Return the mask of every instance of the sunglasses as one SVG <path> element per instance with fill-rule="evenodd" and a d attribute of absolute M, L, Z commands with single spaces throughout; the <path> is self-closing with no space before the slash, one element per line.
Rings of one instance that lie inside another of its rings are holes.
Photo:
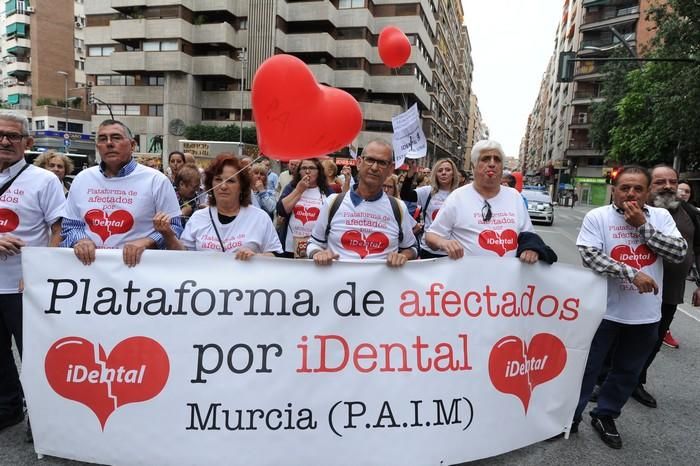
<path fill-rule="evenodd" d="M 484 205 L 481 210 L 481 214 L 483 222 L 488 222 L 491 220 L 492 216 L 492 212 L 490 204 L 485 200 L 484 201 Z"/>

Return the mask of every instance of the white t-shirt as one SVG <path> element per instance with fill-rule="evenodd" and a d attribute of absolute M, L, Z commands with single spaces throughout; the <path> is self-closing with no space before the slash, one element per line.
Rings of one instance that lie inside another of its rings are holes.
<path fill-rule="evenodd" d="M 386 260 L 390 252 L 394 252 L 416 246 L 412 229 L 415 223 L 403 202 L 398 202 L 401 212 L 401 226 L 399 226 L 392 210 L 391 202 L 386 194 L 381 193 L 381 197 L 374 201 L 362 201 L 355 207 L 350 192 L 347 192 L 331 221 L 330 237 L 326 239 L 329 209 L 337 194 L 330 195 L 323 206 L 319 218 L 314 227 L 308 250 L 310 256 L 315 249 L 323 248 L 339 255 L 340 260 L 366 259 L 371 260 Z M 399 227 L 403 232 L 403 241 L 399 244 Z"/>
<path fill-rule="evenodd" d="M 234 220 L 227 224 L 223 224 L 219 221 L 216 207 L 201 209 L 194 213 L 186 225 L 180 239 L 188 250 L 207 251 L 218 251 L 222 250 L 216 231 L 218 231 L 227 253 L 232 253 L 245 246 L 256 253 L 272 252 L 281 253 L 282 249 L 276 232 L 269 216 L 262 210 L 254 206 L 242 207 Z"/>
<path fill-rule="evenodd" d="M 653 323 L 660 320 L 661 314 L 663 274 L 663 259 L 658 257 L 644 242 L 637 229 L 625 222 L 624 215 L 616 211 L 612 204 L 592 210 L 586 214 L 577 241 L 577 246 L 594 247 L 617 261 L 625 263 L 635 269 L 640 270 L 654 279 L 659 288 L 659 294 L 648 293 L 640 294 L 632 283 L 618 278 L 608 277 L 607 307 L 604 319 L 626 324 L 640 324 Z M 648 211 L 647 220 L 656 230 L 666 235 L 681 237 L 674 220 L 666 209 L 647 206 Z"/>
<path fill-rule="evenodd" d="M 289 216 L 289 223 L 285 243 L 285 251 L 290 252 L 294 252 L 294 237 L 307 237 L 311 236 L 313 228 L 318 220 L 322 206 L 326 196 L 322 194 L 319 187 L 306 189 L 297 203 L 296 203 Z"/>
<path fill-rule="evenodd" d="M 485 199 L 470 184 L 455 190 L 448 196 L 428 231 L 436 234 L 445 239 L 457 239 L 464 248 L 466 255 L 502 257 L 515 257 L 518 246 L 518 236 L 521 232 L 534 230 L 521 196 L 515 189 L 502 186 L 496 196 L 487 200 L 491 208 L 491 219 L 487 222 L 483 220 L 482 211 L 485 205 Z"/>
<path fill-rule="evenodd" d="M 427 231 L 434 220 L 437 216 L 444 202 L 449 195 L 451 191 L 441 190 L 431 196 L 432 186 L 422 186 L 415 189 L 417 197 L 417 202 L 421 207 L 420 221 L 424 219 L 424 231 Z M 433 254 L 442 255 L 447 254 L 443 251 L 437 251 L 430 248 L 425 241 L 425 235 L 421 239 L 421 248 Z M 428 202 L 428 198 L 430 198 L 429 205 Z"/>
<path fill-rule="evenodd" d="M 81 220 L 86 223 L 86 232 L 97 248 L 120 248 L 127 242 L 147 237 L 154 232 L 153 217 L 158 212 L 163 212 L 175 218 L 181 215 L 176 195 L 172 185 L 166 176 L 154 169 L 138 164 L 134 171 L 123 177 L 105 177 L 96 166 L 80 172 L 73 181 L 68 197 L 64 217 L 70 219 Z"/>
<path fill-rule="evenodd" d="M 59 180 L 52 172 L 30 165 L 15 180 L 9 188 L 0 198 L 0 236 L 9 235 L 17 237 L 23 240 L 27 246 L 48 246 L 51 225 L 60 219 L 65 201 L 63 189 Z M 19 292 L 19 283 L 21 279 L 21 254 L 17 255 L 7 256 L 0 254 L 0 294 L 10 294 Z M 10 179 L 26 164 L 21 161 L 0 172 L 0 186 L 4 185 Z"/>

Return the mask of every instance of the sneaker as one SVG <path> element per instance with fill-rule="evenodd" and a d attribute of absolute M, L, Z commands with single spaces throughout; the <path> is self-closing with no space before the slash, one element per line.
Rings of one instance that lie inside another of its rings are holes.
<path fill-rule="evenodd" d="M 621 437 L 616 428 L 614 420 L 611 416 L 603 416 L 596 415 L 591 412 L 591 424 L 605 444 L 609 447 L 615 449 L 622 449 L 622 442 Z"/>
<path fill-rule="evenodd" d="M 19 423 L 23 421 L 25 416 L 24 417 L 24 412 L 21 408 L 15 412 L 10 413 L 7 415 L 0 417 L 0 430 L 10 427 Z"/>
<path fill-rule="evenodd" d="M 665 335 L 663 339 L 663 344 L 667 346 L 672 348 L 677 349 L 679 348 L 679 344 L 677 340 L 673 337 L 670 331 L 671 330 L 668 330 Z"/>
<path fill-rule="evenodd" d="M 631 395 L 635 400 L 644 405 L 651 408 L 657 408 L 657 402 L 651 394 L 647 392 L 642 384 L 639 384 L 634 390 Z"/>

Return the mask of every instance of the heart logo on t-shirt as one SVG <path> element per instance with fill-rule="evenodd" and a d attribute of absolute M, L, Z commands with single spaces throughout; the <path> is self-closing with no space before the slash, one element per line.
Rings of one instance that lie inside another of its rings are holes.
<path fill-rule="evenodd" d="M 134 220 L 132 216 L 128 211 L 122 210 L 117 210 L 108 215 L 104 211 L 97 209 L 92 209 L 85 214 L 85 220 L 90 230 L 99 236 L 103 242 L 112 235 L 121 234 L 130 231 L 134 224 Z"/>
<path fill-rule="evenodd" d="M 367 236 L 365 236 L 362 232 L 355 230 L 351 230 L 344 233 L 341 238 L 341 243 L 344 249 L 350 250 L 356 252 L 363 260 L 367 255 L 384 252 L 389 245 L 389 240 L 386 235 L 380 232 L 375 232 Z"/>
<path fill-rule="evenodd" d="M 489 230 L 482 231 L 479 236 L 479 245 L 484 249 L 492 251 L 503 257 L 508 251 L 517 250 L 518 243 L 517 241 L 518 235 L 514 230 L 508 229 L 500 232 Z"/>
<path fill-rule="evenodd" d="M 9 209 L 2 208 L 0 211 L 0 233 L 8 233 L 14 231 L 19 225 L 19 218 L 17 214 L 13 211 Z"/>
<path fill-rule="evenodd" d="M 656 261 L 656 255 L 646 244 L 641 244 L 635 249 L 628 245 L 618 245 L 611 250 L 610 256 L 617 261 L 624 263 L 636 269 L 640 269 L 646 266 L 654 264 Z"/>
<path fill-rule="evenodd" d="M 296 205 L 293 209 L 294 216 L 304 224 L 315 221 L 318 219 L 320 213 L 320 209 L 316 207 L 311 207 L 307 208 L 304 206 Z"/>
<path fill-rule="evenodd" d="M 166 385 L 170 371 L 170 364 L 167 352 L 156 340 L 143 336 L 134 336 L 119 342 L 108 355 L 102 346 L 81 337 L 72 336 L 63 338 L 55 342 L 48 350 L 45 357 L 45 372 L 48 383 L 58 395 L 85 405 L 96 414 L 103 430 L 107 420 L 114 411 L 127 404 L 147 401 L 158 395 Z"/>
<path fill-rule="evenodd" d="M 557 377 L 564 369 L 567 359 L 567 350 L 561 339 L 547 332 L 534 335 L 527 346 L 518 336 L 507 336 L 498 341 L 492 349 L 489 358 L 489 373 L 492 384 L 498 391 L 516 396 L 522 403 L 526 413 L 527 413 L 532 394 L 536 387 Z"/>

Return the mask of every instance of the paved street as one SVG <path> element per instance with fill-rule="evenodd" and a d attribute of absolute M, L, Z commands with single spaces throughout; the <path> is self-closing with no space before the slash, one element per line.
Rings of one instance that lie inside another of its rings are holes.
<path fill-rule="evenodd" d="M 700 453 L 700 444 L 697 440 L 700 423 L 700 401 L 697 384 L 700 379 L 700 312 L 687 304 L 682 306 L 672 325 L 672 330 L 682 347 L 678 350 L 664 347 L 650 371 L 650 382 L 646 387 L 659 401 L 659 409 L 649 409 L 631 399 L 618 423 L 624 445 L 622 450 L 612 450 L 602 443 L 590 426 L 588 415 L 584 417 L 580 432 L 567 441 L 544 442 L 497 457 L 473 463 L 480 465 L 606 464 L 629 465 L 697 464 Z M 580 224 L 588 207 L 557 209 L 554 226 L 537 225 L 536 229 L 558 254 L 561 262 L 580 266 L 580 261 L 574 245 Z M 31 445 L 24 443 L 24 424 L 0 432 L 0 465 L 75 465 L 80 463 L 52 458 L 37 460 Z M 690 285 L 686 294 L 687 303 L 694 288 Z"/>

